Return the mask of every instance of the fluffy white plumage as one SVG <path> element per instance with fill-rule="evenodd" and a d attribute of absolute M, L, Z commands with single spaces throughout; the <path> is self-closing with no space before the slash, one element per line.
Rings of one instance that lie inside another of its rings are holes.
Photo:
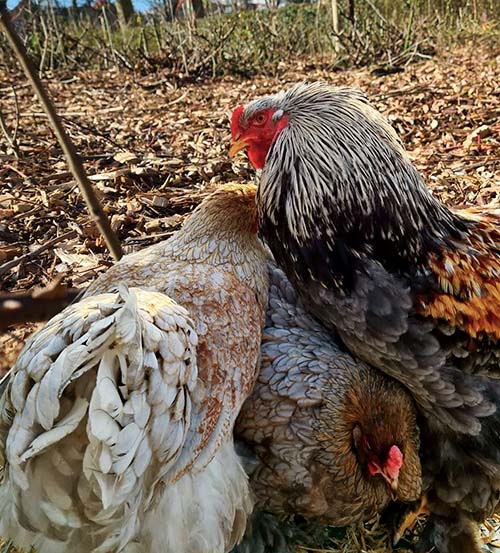
<path fill-rule="evenodd" d="M 252 507 L 247 478 L 232 445 L 233 423 L 256 375 L 267 294 L 266 253 L 256 235 L 255 187 L 231 186 L 218 191 L 198 208 L 183 229 L 168 241 L 126 258 L 97 280 L 82 301 L 65 309 L 29 340 L 16 363 L 0 404 L 0 450 L 4 472 L 0 488 L 0 534 L 26 550 L 34 546 L 38 553 L 120 553 L 223 553 L 231 549 L 244 533 L 246 518 Z"/>

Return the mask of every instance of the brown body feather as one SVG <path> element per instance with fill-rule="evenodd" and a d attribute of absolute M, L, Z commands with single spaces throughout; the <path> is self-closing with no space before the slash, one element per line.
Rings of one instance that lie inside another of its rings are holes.
<path fill-rule="evenodd" d="M 458 214 L 471 221 L 470 232 L 460 241 L 453 241 L 451 247 L 429 254 L 428 266 L 436 278 L 439 288 L 435 291 L 417 295 L 415 299 L 415 305 L 418 314 L 436 321 L 445 321 L 452 326 L 462 330 L 471 338 L 470 347 L 473 347 L 474 339 L 496 341 L 500 340 L 500 213 L 496 210 L 457 210 Z"/>

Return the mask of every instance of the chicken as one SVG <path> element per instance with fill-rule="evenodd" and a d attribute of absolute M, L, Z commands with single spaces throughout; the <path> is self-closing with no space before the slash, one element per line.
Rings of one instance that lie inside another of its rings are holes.
<path fill-rule="evenodd" d="M 262 362 L 260 373 L 252 393 L 244 404 L 235 428 L 238 451 L 246 460 L 257 509 L 279 515 L 297 514 L 336 526 L 343 526 L 365 520 L 382 510 L 392 498 L 405 502 L 418 500 L 421 490 L 421 469 L 419 457 L 419 435 L 412 400 L 399 384 L 340 350 L 331 336 L 297 301 L 296 292 L 282 271 L 270 264 L 270 300 L 261 350 Z M 275 521 L 265 518 L 258 521 L 258 529 L 245 540 L 252 546 L 240 546 L 239 551 L 255 551 L 258 543 L 278 537 L 280 528 L 274 528 Z M 283 542 L 281 549 L 288 543 L 285 537 L 275 542 Z"/>
<path fill-rule="evenodd" d="M 238 107 L 232 117 L 233 143 L 230 154 L 246 148 L 253 165 L 262 171 L 258 192 L 260 229 L 275 257 L 301 295 L 308 310 L 316 315 L 328 329 L 336 329 L 344 345 L 356 356 L 402 383 L 416 401 L 421 419 L 422 460 L 427 509 L 431 514 L 418 550 L 444 553 L 477 553 L 481 548 L 476 524 L 497 510 L 500 494 L 500 278 L 500 213 L 449 209 L 432 196 L 409 159 L 395 131 L 359 90 L 335 88 L 323 83 L 300 83 L 288 90 Z"/>
<path fill-rule="evenodd" d="M 219 189 L 201 204 L 177 233 L 166 241 L 124 258 L 93 283 L 80 303 L 69 306 L 29 340 L 14 367 L 0 406 L 0 431 L 4 470 L 0 491 L 0 535 L 27 549 L 34 545 L 38 553 L 144 552 L 213 553 L 228 551 L 241 539 L 252 504 L 247 478 L 233 445 L 232 434 L 235 419 L 257 376 L 261 336 L 268 296 L 267 252 L 257 237 L 255 186 L 228 185 Z"/>

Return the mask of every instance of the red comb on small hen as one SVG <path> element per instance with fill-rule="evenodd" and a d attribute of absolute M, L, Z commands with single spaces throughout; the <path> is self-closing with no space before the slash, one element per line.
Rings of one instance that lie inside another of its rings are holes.
<path fill-rule="evenodd" d="M 385 465 L 386 470 L 388 475 L 392 478 L 397 478 L 398 475 L 403 463 L 403 454 L 398 446 L 394 445 L 390 449 L 388 455 Z"/>

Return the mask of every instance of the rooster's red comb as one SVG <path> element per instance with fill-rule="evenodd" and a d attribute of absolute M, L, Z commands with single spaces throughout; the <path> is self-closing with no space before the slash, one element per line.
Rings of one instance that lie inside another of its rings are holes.
<path fill-rule="evenodd" d="M 244 110 L 244 106 L 240 104 L 234 111 L 232 115 L 231 122 L 231 131 L 232 139 L 234 140 L 237 134 L 241 133 L 240 122 L 240 118 Z"/>

